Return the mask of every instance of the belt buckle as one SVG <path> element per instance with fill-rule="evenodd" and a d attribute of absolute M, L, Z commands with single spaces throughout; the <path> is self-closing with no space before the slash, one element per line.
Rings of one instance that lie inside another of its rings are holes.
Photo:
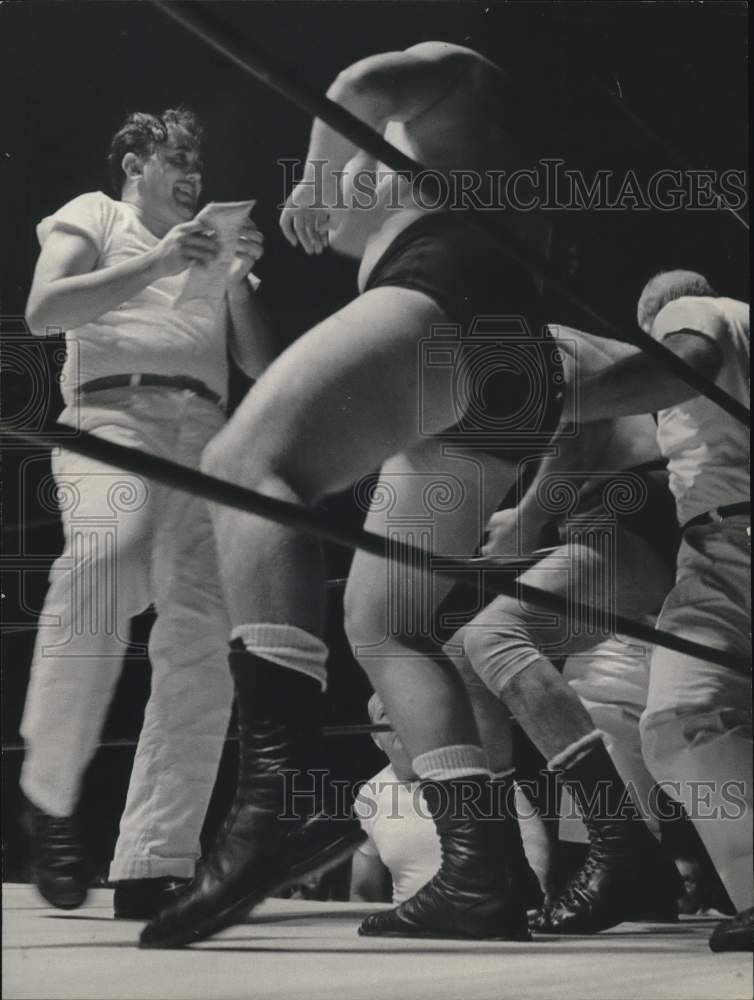
<path fill-rule="evenodd" d="M 135 373 L 131 373 L 129 380 L 129 386 L 133 388 L 138 387 L 141 383 L 141 374 Z"/>
<path fill-rule="evenodd" d="M 716 508 L 709 511 L 709 516 L 712 521 L 719 524 L 723 522 L 724 518 L 718 509 Z"/>

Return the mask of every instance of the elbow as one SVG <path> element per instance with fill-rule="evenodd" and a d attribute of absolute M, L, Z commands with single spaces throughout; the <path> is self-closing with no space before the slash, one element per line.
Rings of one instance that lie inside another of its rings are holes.
<path fill-rule="evenodd" d="M 382 129 L 390 117 L 390 97 L 369 72 L 356 65 L 348 68 L 339 73 L 328 90 L 327 97 L 378 130 Z"/>
<path fill-rule="evenodd" d="M 27 305 L 25 316 L 25 320 L 30 333 L 36 337 L 43 337 L 47 335 L 49 325 L 49 318 L 45 315 L 45 311 L 40 303 L 33 303 L 30 301 Z"/>
<path fill-rule="evenodd" d="M 355 98 L 363 91 L 364 81 L 363 73 L 359 71 L 357 67 L 351 66 L 340 72 L 332 83 L 327 92 L 327 97 L 339 103 Z"/>
<path fill-rule="evenodd" d="M 32 288 L 25 311 L 25 319 L 32 336 L 39 337 L 57 335 L 63 332 L 66 319 L 60 316 L 61 304 L 48 288 L 37 290 Z"/>

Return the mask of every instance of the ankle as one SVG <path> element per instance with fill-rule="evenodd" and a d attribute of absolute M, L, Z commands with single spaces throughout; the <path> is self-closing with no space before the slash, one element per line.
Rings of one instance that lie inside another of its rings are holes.
<path fill-rule="evenodd" d="M 469 744 L 451 744 L 431 750 L 416 756 L 412 762 L 413 771 L 424 781 L 445 782 L 463 778 L 483 776 L 488 779 L 491 775 L 488 765 L 486 754 L 480 746 Z"/>

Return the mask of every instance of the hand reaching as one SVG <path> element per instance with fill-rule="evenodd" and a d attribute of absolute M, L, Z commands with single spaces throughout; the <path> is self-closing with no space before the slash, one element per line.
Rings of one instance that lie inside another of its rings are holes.
<path fill-rule="evenodd" d="M 483 556 L 513 557 L 533 552 L 539 545 L 544 524 L 528 512 L 523 512 L 520 506 L 499 511 L 492 515 L 487 526 L 487 537 L 480 551 Z"/>
<path fill-rule="evenodd" d="M 289 195 L 280 218 L 280 227 L 285 237 L 292 246 L 300 245 L 307 254 L 320 254 L 328 245 L 328 231 L 330 227 L 331 208 L 326 205 L 321 193 L 316 190 L 321 186 L 306 182 L 298 185 Z"/>

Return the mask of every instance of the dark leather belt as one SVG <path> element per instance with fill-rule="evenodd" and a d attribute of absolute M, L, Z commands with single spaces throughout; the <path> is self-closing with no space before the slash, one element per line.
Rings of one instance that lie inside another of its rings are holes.
<path fill-rule="evenodd" d="M 728 517 L 750 513 L 750 502 L 740 502 L 717 508 L 699 515 L 693 518 L 684 524 L 682 530 L 684 531 L 689 528 L 695 526 L 721 522 Z"/>
<path fill-rule="evenodd" d="M 190 377 L 182 376 L 166 376 L 155 374 L 137 374 L 114 375 L 95 379 L 86 382 L 79 386 L 75 391 L 77 395 L 121 387 L 156 386 L 186 390 L 190 391 L 218 406 L 222 406 L 221 396 L 211 390 L 201 381 Z"/>

